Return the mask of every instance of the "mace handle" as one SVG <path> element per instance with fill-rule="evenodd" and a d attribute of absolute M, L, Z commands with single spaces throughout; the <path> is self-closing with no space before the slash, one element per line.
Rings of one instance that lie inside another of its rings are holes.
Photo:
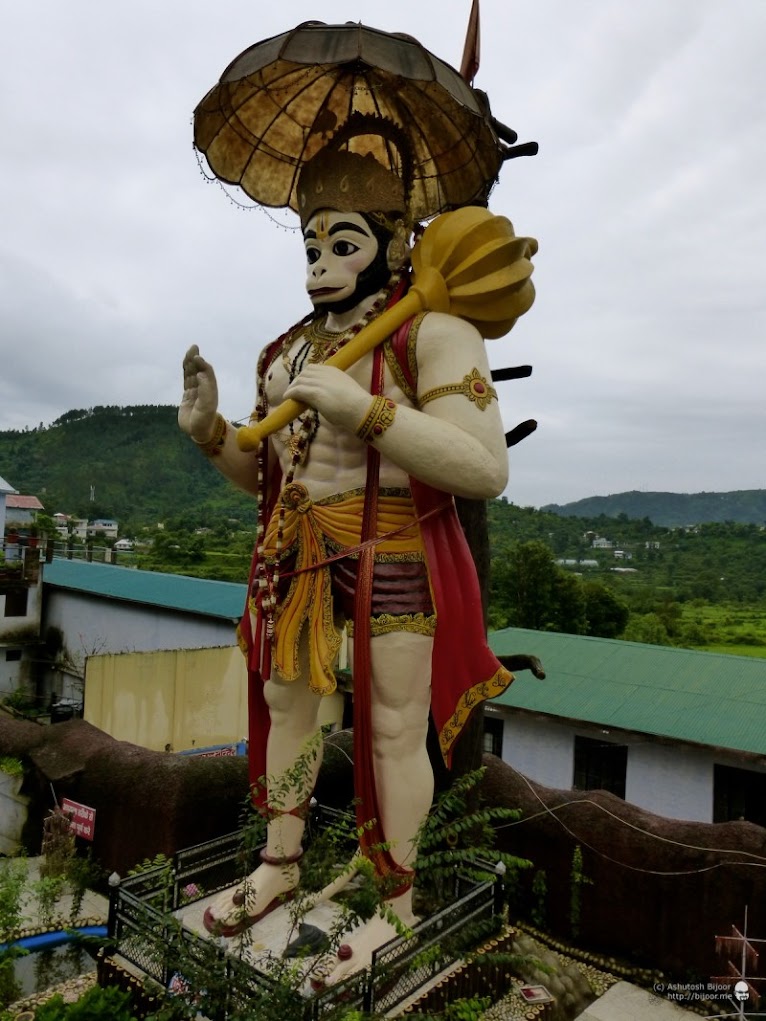
<path fill-rule="evenodd" d="M 327 360 L 325 364 L 345 371 L 389 336 L 406 321 L 426 306 L 426 296 L 420 286 L 413 285 L 409 292 L 397 303 L 383 312 L 363 329 L 343 347 Z M 236 440 L 241 451 L 248 452 L 254 450 L 261 441 L 286 426 L 303 412 L 307 405 L 289 398 L 267 415 L 261 422 L 238 428 Z"/>

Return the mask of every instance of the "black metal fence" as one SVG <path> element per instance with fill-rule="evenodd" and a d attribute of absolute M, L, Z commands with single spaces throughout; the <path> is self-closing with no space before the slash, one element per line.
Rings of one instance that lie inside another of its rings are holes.
<path fill-rule="evenodd" d="M 277 991 L 278 983 L 263 971 L 229 954 L 219 941 L 209 940 L 179 925 L 171 912 L 234 884 L 252 869 L 255 852 L 245 852 L 239 831 L 180 852 L 166 863 L 127 878 L 113 891 L 110 912 L 110 934 L 118 954 L 166 990 L 176 984 L 183 993 L 184 976 L 198 971 L 218 976 L 230 1009 L 256 995 Z M 353 974 L 345 981 L 306 998 L 303 1013 L 306 1021 L 321 1021 L 341 1004 L 347 1009 L 388 1011 L 412 996 L 469 949 L 462 937 L 481 923 L 490 924 L 502 904 L 501 877 L 483 882 L 455 873 L 455 900 L 447 907 L 415 926 L 410 936 L 395 939 L 374 952 L 370 967 Z M 229 1007 L 224 1007 L 222 1017 L 229 1017 Z M 494 869 L 485 862 L 489 875 Z"/>

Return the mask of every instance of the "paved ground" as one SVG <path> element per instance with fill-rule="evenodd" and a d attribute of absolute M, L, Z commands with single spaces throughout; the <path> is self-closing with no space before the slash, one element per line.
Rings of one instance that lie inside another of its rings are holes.
<path fill-rule="evenodd" d="M 581 1014 L 575 1021 L 688 1021 L 693 1017 L 699 1019 L 700 1015 L 632 984 L 625 982 L 618 982 Z"/>
<path fill-rule="evenodd" d="M 22 928 L 39 931 L 44 926 L 40 918 L 39 907 L 33 894 L 29 892 L 29 885 L 39 879 L 39 870 L 40 858 L 27 858 L 28 878 L 27 888 L 22 905 Z M 93 921 L 93 924 L 105 924 L 108 916 L 108 899 L 88 889 L 85 893 L 78 917 L 83 920 Z M 53 909 L 53 925 L 61 922 L 63 927 L 69 924 L 72 904 L 71 894 L 65 893 Z"/>
<path fill-rule="evenodd" d="M 625 982 L 618 982 L 581 1014 L 575 1021 L 689 1021 L 700 1016 L 646 990 Z M 256 962 L 262 954 L 279 953 L 284 945 L 284 935 L 288 925 L 286 908 L 280 908 L 259 925 L 257 941 L 252 935 L 242 940 L 247 957 Z M 109 901 L 104 897 L 89 891 L 85 895 L 80 914 L 81 918 L 91 921 L 106 922 Z M 180 912 L 186 925 L 195 930 L 205 933 L 200 920 L 210 898 L 193 905 Z M 329 905 L 322 905 L 309 915 L 307 920 L 326 929 L 333 923 L 334 911 Z M 35 902 L 30 897 L 24 907 L 24 927 L 34 929 L 40 924 Z M 66 895 L 57 906 L 55 913 L 57 918 L 68 923 L 72 898 Z M 38 859 L 29 859 L 29 879 L 37 879 Z M 226 941 L 233 952 L 240 950 L 240 940 Z"/>

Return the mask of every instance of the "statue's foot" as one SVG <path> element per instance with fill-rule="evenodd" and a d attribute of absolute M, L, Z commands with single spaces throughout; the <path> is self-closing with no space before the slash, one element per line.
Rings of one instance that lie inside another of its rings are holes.
<path fill-rule="evenodd" d="M 203 924 L 206 930 L 213 935 L 231 938 L 241 934 L 277 908 L 293 898 L 299 881 L 299 866 L 293 862 L 282 865 L 263 864 L 235 888 L 224 891 L 206 910 L 203 917 Z"/>
<path fill-rule="evenodd" d="M 386 918 L 376 914 L 373 918 L 353 929 L 340 945 L 336 955 L 325 954 L 317 961 L 310 976 L 311 985 L 315 992 L 326 986 L 337 984 L 354 972 L 370 965 L 374 951 L 401 934 L 393 923 Z M 419 920 L 409 912 L 404 918 L 397 912 L 403 924 L 409 928 Z"/>

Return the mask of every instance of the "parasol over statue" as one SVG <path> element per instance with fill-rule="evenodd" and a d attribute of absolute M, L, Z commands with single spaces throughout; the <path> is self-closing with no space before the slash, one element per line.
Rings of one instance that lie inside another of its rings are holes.
<path fill-rule="evenodd" d="M 459 73 L 406 34 L 391 34 L 351 23 L 337 27 L 309 21 L 291 31 L 253 45 L 234 59 L 194 112 L 194 142 L 217 178 L 239 186 L 258 204 L 299 210 L 298 183 L 302 168 L 325 147 L 340 148 L 371 156 L 405 181 L 409 219 L 413 221 L 460 209 L 460 215 L 441 216 L 428 227 L 411 255 L 415 275 L 408 299 L 361 333 L 328 364 L 346 369 L 419 310 L 447 311 L 473 322 L 485 338 L 503 336 L 534 301 L 531 258 L 537 247 L 533 239 L 516 238 L 509 220 L 469 206 L 485 206 L 504 159 L 536 150 L 536 146 L 512 148 L 499 139 L 515 140 L 515 134 L 491 117 L 486 97 L 468 84 Z M 286 402 L 263 422 L 239 430 L 240 449 L 249 450 L 305 410 L 298 402 Z"/>
<path fill-rule="evenodd" d="M 485 95 L 471 87 L 456 70 L 435 56 L 409 35 L 387 33 L 358 24 L 330 25 L 312 21 L 247 48 L 233 60 L 194 112 L 194 145 L 205 157 L 213 174 L 226 183 L 237 185 L 254 201 L 265 206 L 297 209 L 297 181 L 302 166 L 330 141 L 361 116 L 406 132 L 411 175 L 410 211 L 414 220 L 428 219 L 441 212 L 475 202 L 484 204 L 504 160 L 518 153 L 499 139 L 515 140 L 515 134 L 492 118 Z M 357 135 L 348 146 L 361 153 L 370 152 L 386 168 L 402 175 L 402 155 L 378 127 L 364 136 Z"/>

